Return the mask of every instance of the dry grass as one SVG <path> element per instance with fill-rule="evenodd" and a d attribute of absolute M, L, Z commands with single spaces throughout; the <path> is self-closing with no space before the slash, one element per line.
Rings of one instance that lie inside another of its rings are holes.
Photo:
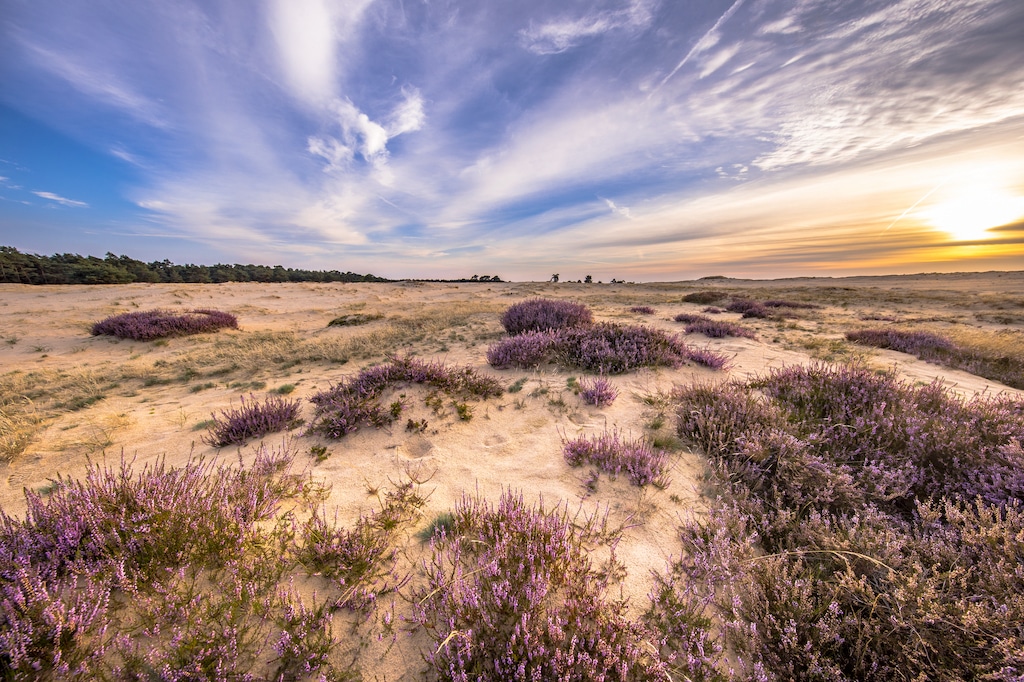
<path fill-rule="evenodd" d="M 14 372 L 0 376 L 0 461 L 10 461 L 20 455 L 37 434 L 62 414 L 86 408 L 110 395 L 130 395 L 146 387 L 213 378 L 224 380 L 244 378 L 249 380 L 301 364 L 343 363 L 351 359 L 370 359 L 398 353 L 444 332 L 467 327 L 478 329 L 485 337 L 499 332 L 498 313 L 505 308 L 503 303 L 473 301 L 423 306 L 415 314 L 393 317 L 375 328 L 362 331 L 339 329 L 321 330 L 307 336 L 293 331 L 269 332 L 231 332 L 212 339 L 183 345 L 181 351 L 172 358 L 150 362 L 138 359 L 102 369 Z M 94 444 L 102 442 L 102 437 L 88 439 Z"/>

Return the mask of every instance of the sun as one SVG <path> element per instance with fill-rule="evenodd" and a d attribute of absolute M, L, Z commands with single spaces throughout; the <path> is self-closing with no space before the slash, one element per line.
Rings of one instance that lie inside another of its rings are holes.
<path fill-rule="evenodd" d="M 921 216 L 925 222 L 937 229 L 947 233 L 959 241 L 971 241 L 996 237 L 989 229 L 1008 224 L 1024 218 L 1024 197 L 1016 195 L 1013 191 L 1002 187 L 987 185 L 976 185 L 960 188 L 952 193 L 948 198 L 937 203 L 921 212 Z"/>

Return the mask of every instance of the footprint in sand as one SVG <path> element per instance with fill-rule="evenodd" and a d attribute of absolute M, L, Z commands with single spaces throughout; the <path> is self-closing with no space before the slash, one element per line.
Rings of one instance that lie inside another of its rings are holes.
<path fill-rule="evenodd" d="M 429 455 L 434 448 L 433 444 L 427 438 L 417 437 L 410 439 L 396 448 L 398 454 L 408 459 L 420 459 Z"/>
<path fill-rule="evenodd" d="M 505 444 L 509 441 L 508 437 L 498 434 L 494 434 L 484 438 L 484 447 L 491 448 L 501 446 Z"/>

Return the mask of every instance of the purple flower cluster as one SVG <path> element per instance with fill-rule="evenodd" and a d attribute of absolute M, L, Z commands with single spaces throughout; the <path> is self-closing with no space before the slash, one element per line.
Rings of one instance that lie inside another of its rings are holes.
<path fill-rule="evenodd" d="M 853 342 L 885 349 L 890 349 L 914 355 L 926 360 L 936 360 L 948 358 L 959 350 L 951 340 L 933 333 L 920 331 L 905 331 L 893 329 L 865 329 L 846 333 L 846 339 Z"/>
<path fill-rule="evenodd" d="M 486 502 L 464 498 L 455 511 L 452 533 L 441 530 L 431 541 L 431 559 L 425 564 L 427 583 L 415 594 L 416 618 L 435 642 L 424 655 L 438 679 L 464 682 L 548 680 L 566 681 L 667 679 L 663 664 L 645 644 L 650 632 L 641 624 L 627 619 L 625 602 L 605 598 L 606 582 L 592 567 L 586 548 L 597 539 L 600 524 L 593 519 L 579 527 L 563 512 L 525 505 L 522 496 L 505 492 L 495 509 Z"/>
<path fill-rule="evenodd" d="M 665 450 L 656 449 L 644 438 L 631 439 L 621 436 L 616 430 L 588 437 L 583 436 L 563 441 L 563 455 L 567 463 L 572 466 L 594 465 L 600 470 L 613 475 L 626 474 L 634 485 L 641 486 L 653 483 L 659 487 L 666 487 L 669 482 L 666 476 L 668 465 L 668 454 Z"/>
<path fill-rule="evenodd" d="M 487 352 L 488 363 L 497 367 L 532 367 L 551 360 L 565 367 L 585 370 L 601 374 L 619 374 L 642 367 L 657 366 L 677 367 L 687 360 L 713 368 L 724 367 L 727 358 L 711 351 L 690 348 L 674 336 L 657 329 L 640 325 L 618 325 L 610 323 L 599 323 L 584 327 L 570 328 L 552 332 L 541 332 L 510 337 L 491 346 Z"/>
<path fill-rule="evenodd" d="M 726 321 L 714 320 L 703 315 L 682 313 L 673 318 L 678 322 L 686 323 L 685 334 L 698 333 L 711 338 L 721 338 L 729 336 L 756 339 L 755 333 L 747 328 Z"/>
<path fill-rule="evenodd" d="M 1002 678 L 1024 665 L 1024 634 L 1013 624 L 1024 620 L 1024 472 L 1024 403 L 1016 399 L 963 399 L 934 384 L 918 388 L 863 368 L 819 365 L 781 369 L 747 383 L 678 388 L 678 431 L 710 455 L 732 502 L 720 502 L 706 523 L 689 522 L 683 532 L 684 554 L 660 581 L 659 597 L 652 610 L 652 622 L 694 627 L 696 615 L 717 612 L 723 620 L 716 624 L 746 661 L 748 674 L 797 679 L 890 679 L 900 676 L 934 679 Z"/>
<path fill-rule="evenodd" d="M 472 396 L 484 399 L 501 395 L 503 391 L 501 382 L 495 378 L 481 375 L 471 368 L 446 365 L 440 362 L 425 362 L 408 357 L 391 359 L 388 363 L 367 368 L 351 379 L 316 394 L 309 399 L 315 406 L 315 415 L 310 430 L 322 433 L 332 438 L 340 438 L 366 424 L 382 427 L 394 422 L 400 415 L 402 404 L 398 403 L 387 409 L 379 402 L 386 389 L 404 383 L 422 384 L 451 395 Z"/>
<path fill-rule="evenodd" d="M 594 405 L 600 407 L 611 405 L 618 395 L 618 390 L 606 377 L 599 377 L 594 379 L 583 379 L 579 380 L 580 395 L 587 404 Z"/>
<path fill-rule="evenodd" d="M 548 331 L 588 325 L 592 322 L 592 313 L 585 305 L 568 301 L 537 298 L 523 301 L 512 305 L 503 314 L 501 322 L 507 333 L 512 336 L 533 331 Z"/>
<path fill-rule="evenodd" d="M 558 342 L 558 335 L 550 331 L 530 331 L 506 338 L 490 346 L 487 350 L 486 355 L 488 363 L 492 366 L 501 369 L 513 367 L 518 368 L 532 368 L 551 360 L 552 353 Z"/>
<path fill-rule="evenodd" d="M 248 403 L 243 395 L 240 399 L 240 408 L 222 411 L 219 418 L 215 413 L 203 441 L 211 445 L 217 447 L 243 443 L 250 438 L 260 437 L 266 434 L 293 428 L 301 424 L 302 420 L 299 416 L 300 404 L 298 400 L 289 401 L 279 396 L 267 396 L 261 403 L 251 395 Z"/>
<path fill-rule="evenodd" d="M 749 299 L 738 298 L 731 301 L 726 310 L 730 312 L 741 313 L 743 318 L 768 318 L 771 314 L 770 310 L 760 302 Z"/>
<path fill-rule="evenodd" d="M 1013 356 L 984 354 L 960 346 L 943 336 L 929 332 L 891 329 L 865 329 L 846 333 L 846 338 L 853 342 L 912 354 L 923 360 L 966 371 L 1002 382 L 1016 388 L 1024 388 L 1024 363 Z"/>
<path fill-rule="evenodd" d="M 628 309 L 631 313 L 647 315 L 652 315 L 656 313 L 655 309 L 653 307 L 644 305 L 638 306 L 633 306 Z"/>
<path fill-rule="evenodd" d="M 109 317 L 94 324 L 91 330 L 91 335 L 108 335 L 120 338 L 146 341 L 168 337 L 190 335 L 215 331 L 222 328 L 238 328 L 237 318 L 229 313 L 208 309 L 198 309 L 180 313 L 158 310 L 130 312 Z"/>
<path fill-rule="evenodd" d="M 261 450 L 251 468 L 229 469 L 199 462 L 169 469 L 161 462 L 145 467 L 137 476 L 123 460 L 119 469 L 91 467 L 83 482 L 58 478 L 48 500 L 26 489 L 27 510 L 24 522 L 0 512 L 0 625 L 0 669 L 15 679 L 36 679 L 40 676 L 91 678 L 108 650 L 122 647 L 110 636 L 122 628 L 136 628 L 133 611 L 140 612 L 148 598 L 159 611 L 167 600 L 147 596 L 153 589 L 159 594 L 175 571 L 184 566 L 227 566 L 238 557 L 239 546 L 256 524 L 273 516 L 280 501 L 303 490 L 301 479 L 287 474 L 291 454 Z M 138 598 L 126 616 L 123 597 Z M 110 599 L 114 590 L 122 597 Z"/>
<path fill-rule="evenodd" d="M 119 469 L 91 467 L 84 481 L 58 480 L 48 500 L 26 490 L 28 509 L 24 522 L 0 513 L 0 675 L 8 679 L 206 679 L 223 680 L 348 679 L 346 671 L 336 668 L 341 642 L 330 631 L 339 609 L 353 610 L 354 628 L 373 619 L 378 595 L 399 588 L 407 578 L 394 569 L 394 539 L 403 534 L 424 501 L 410 482 L 386 494 L 381 511 L 360 518 L 350 532 L 324 522 L 317 505 L 327 491 L 287 472 L 294 454 L 260 449 L 250 467 L 215 466 L 199 461 L 175 469 L 158 462 L 137 473 L 123 460 Z M 304 571 L 326 577 L 323 599 L 306 606 L 289 583 Z M 313 510 L 309 523 L 298 524 L 292 510 L 297 505 Z"/>

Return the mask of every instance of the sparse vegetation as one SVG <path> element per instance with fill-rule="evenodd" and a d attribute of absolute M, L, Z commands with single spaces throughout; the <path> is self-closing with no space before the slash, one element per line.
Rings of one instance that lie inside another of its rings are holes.
<path fill-rule="evenodd" d="M 238 328 L 237 318 L 231 314 L 209 309 L 197 309 L 181 313 L 158 310 L 129 312 L 109 317 L 92 325 L 91 334 L 95 336 L 102 335 L 114 336 L 118 338 L 145 341 L 175 336 L 183 336 L 210 332 L 225 328 Z"/>
<path fill-rule="evenodd" d="M 250 399 L 247 403 L 244 397 L 240 397 L 240 408 L 222 411 L 220 417 L 214 415 L 204 442 L 217 447 L 243 443 L 249 439 L 259 437 L 274 432 L 294 428 L 302 423 L 299 413 L 300 405 L 298 401 L 290 401 L 275 395 L 267 396 L 262 402 L 257 400 L 250 393 Z"/>
<path fill-rule="evenodd" d="M 328 324 L 329 327 L 336 326 L 357 326 L 366 324 L 378 320 L 383 319 L 384 315 L 377 313 L 370 314 L 366 313 L 354 313 L 350 314 L 342 315 L 331 320 Z"/>

